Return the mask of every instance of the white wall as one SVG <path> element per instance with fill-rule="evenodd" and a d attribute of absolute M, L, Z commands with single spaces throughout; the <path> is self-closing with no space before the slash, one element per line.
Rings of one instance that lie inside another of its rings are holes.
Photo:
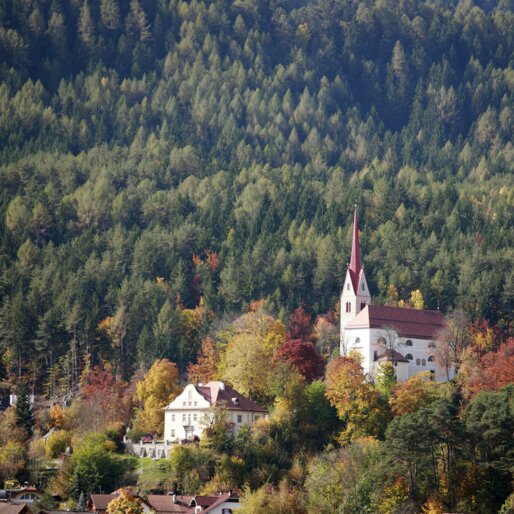
<path fill-rule="evenodd" d="M 165 414 L 164 440 L 172 442 L 178 441 L 186 438 L 186 432 L 183 425 L 193 426 L 193 433 L 188 435 L 201 437 L 204 429 L 210 424 L 211 404 L 201 395 L 200 395 L 193 384 L 189 384 L 179 396 L 166 407 Z M 234 423 L 234 432 L 236 433 L 245 425 L 252 425 L 256 419 L 264 417 L 266 413 L 257 413 L 249 411 L 231 410 L 227 410 L 227 421 Z"/>

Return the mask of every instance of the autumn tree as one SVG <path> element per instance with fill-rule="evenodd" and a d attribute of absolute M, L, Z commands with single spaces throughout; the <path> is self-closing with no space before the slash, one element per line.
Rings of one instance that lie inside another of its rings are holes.
<path fill-rule="evenodd" d="M 164 414 L 162 409 L 177 396 L 180 391 L 178 383 L 179 374 L 176 365 L 167 359 L 161 359 L 154 363 L 142 381 L 138 382 L 137 387 L 137 398 L 143 407 L 136 410 L 136 415 L 133 427 L 144 432 L 162 434 L 164 423 Z"/>
<path fill-rule="evenodd" d="M 144 510 L 140 499 L 136 497 L 127 490 L 122 488 L 116 491 L 116 497 L 108 503 L 107 508 L 107 514 L 143 514 Z"/>
<path fill-rule="evenodd" d="M 436 354 L 436 358 L 440 365 L 446 370 L 447 378 L 450 379 L 449 372 L 453 366 L 457 375 L 461 362 L 461 358 L 465 349 L 469 343 L 469 322 L 465 313 L 459 309 L 446 316 L 443 328 L 436 333 L 434 342 Z"/>
<path fill-rule="evenodd" d="M 400 415 L 415 412 L 421 408 L 427 406 L 437 398 L 437 384 L 430 378 L 430 372 L 421 372 L 411 377 L 404 382 L 398 384 L 392 389 L 392 393 L 389 399 L 389 404 L 394 415 Z"/>
<path fill-rule="evenodd" d="M 294 365 L 305 379 L 310 382 L 321 376 L 323 365 L 322 360 L 318 353 L 314 344 L 310 342 L 306 342 L 299 339 L 287 339 L 276 351 L 273 357 L 274 361 L 287 361 Z"/>
<path fill-rule="evenodd" d="M 326 375 L 326 395 L 332 405 L 336 408 L 339 417 L 345 424 L 345 428 L 341 435 L 341 442 L 346 443 L 360 436 L 370 435 L 375 436 L 379 435 L 384 429 L 383 413 L 379 405 L 378 392 L 374 390 L 371 384 L 367 382 L 362 368 L 359 363 L 348 357 L 339 357 L 328 363 Z"/>
<path fill-rule="evenodd" d="M 205 383 L 213 380 L 216 376 L 218 363 L 219 359 L 213 342 L 210 337 L 205 337 L 202 341 L 202 346 L 198 353 L 196 364 L 190 363 L 188 366 L 188 380 L 192 383 Z"/>

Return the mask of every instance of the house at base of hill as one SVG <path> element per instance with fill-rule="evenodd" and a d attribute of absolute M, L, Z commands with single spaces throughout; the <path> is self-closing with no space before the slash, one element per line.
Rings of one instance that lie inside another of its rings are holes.
<path fill-rule="evenodd" d="M 164 440 L 170 442 L 180 442 L 201 439 L 203 432 L 210 422 L 212 415 L 212 407 L 217 406 L 225 408 L 228 422 L 232 427 L 235 434 L 245 425 L 251 426 L 254 422 L 266 416 L 267 410 L 245 397 L 223 382 L 217 381 L 212 381 L 205 384 L 188 384 L 180 395 L 164 408 L 165 416 Z"/>
<path fill-rule="evenodd" d="M 194 496 L 171 494 L 163 495 L 151 494 L 145 499 L 137 497 L 141 504 L 145 513 L 170 514 L 231 514 L 240 507 L 238 496 L 229 491 L 221 491 L 215 494 L 204 496 Z M 92 494 L 88 501 L 88 512 L 98 514 L 106 514 L 109 503 L 117 497 L 117 493 L 111 494 Z M 56 514 L 60 511 L 48 511 L 48 514 Z"/>
<path fill-rule="evenodd" d="M 430 373 L 435 380 L 442 381 L 453 378 L 454 369 L 443 369 L 437 362 L 434 340 L 444 325 L 444 318 L 440 311 L 372 305 L 371 296 L 361 260 L 357 215 L 355 210 L 354 219 L 351 258 L 346 275 L 340 300 L 341 310 L 341 354 L 348 354 L 353 351 L 360 354 L 364 371 L 374 376 L 384 362 L 391 362 L 395 369 L 397 380 L 401 382 L 424 371 Z"/>
<path fill-rule="evenodd" d="M 222 491 L 216 494 L 204 496 L 188 496 L 172 494 L 168 495 L 148 495 L 148 502 L 157 514 L 231 514 L 240 508 L 239 500 L 238 496 L 229 491 L 225 492 Z"/>

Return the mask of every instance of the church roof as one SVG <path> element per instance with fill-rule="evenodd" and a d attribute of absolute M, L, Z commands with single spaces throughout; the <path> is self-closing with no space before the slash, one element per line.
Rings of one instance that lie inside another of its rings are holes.
<path fill-rule="evenodd" d="M 354 216 L 352 240 L 351 258 L 349 268 L 350 275 L 354 290 L 356 292 L 359 284 L 359 276 L 361 272 L 362 266 L 361 261 L 360 246 L 358 230 L 358 225 L 357 210 L 355 207 Z"/>
<path fill-rule="evenodd" d="M 348 324 L 347 329 L 368 328 L 381 328 L 390 327 L 394 328 L 400 337 L 409 337 L 423 339 L 432 339 L 435 333 L 443 327 L 443 316 L 440 311 L 411 309 L 395 307 L 371 305 L 368 305 Z"/>

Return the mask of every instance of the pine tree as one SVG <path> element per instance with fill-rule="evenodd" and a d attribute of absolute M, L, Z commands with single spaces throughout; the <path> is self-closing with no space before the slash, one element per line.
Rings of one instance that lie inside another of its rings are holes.
<path fill-rule="evenodd" d="M 86 511 L 87 507 L 87 499 L 84 493 L 84 491 L 81 491 L 80 494 L 79 498 L 77 502 L 76 509 L 78 511 Z"/>
<path fill-rule="evenodd" d="M 30 400 L 30 398 L 25 387 L 23 387 L 19 392 L 17 396 L 15 407 L 18 427 L 19 426 L 26 428 L 28 436 L 32 438 L 34 422 L 34 417 Z"/>

